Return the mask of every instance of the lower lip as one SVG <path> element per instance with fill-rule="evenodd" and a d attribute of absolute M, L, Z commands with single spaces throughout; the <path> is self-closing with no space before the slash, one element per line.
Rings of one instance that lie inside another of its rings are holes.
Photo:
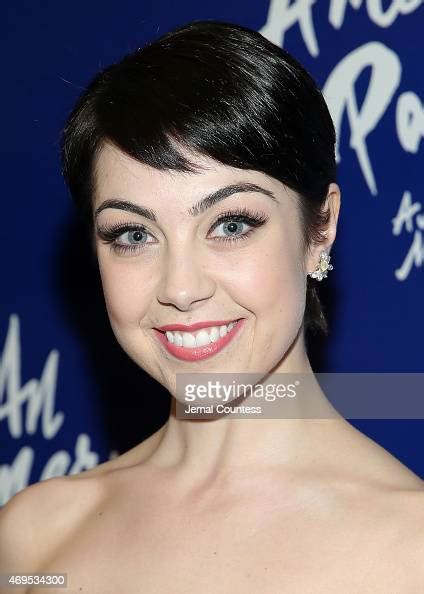
<path fill-rule="evenodd" d="M 167 351 L 179 359 L 187 361 L 196 361 L 208 358 L 214 355 L 226 347 L 226 346 L 237 334 L 245 321 L 245 319 L 241 319 L 237 323 L 224 337 L 220 338 L 215 342 L 208 345 L 190 348 L 178 346 L 168 341 L 164 333 L 154 329 L 154 331 L 159 341 L 163 344 Z"/>

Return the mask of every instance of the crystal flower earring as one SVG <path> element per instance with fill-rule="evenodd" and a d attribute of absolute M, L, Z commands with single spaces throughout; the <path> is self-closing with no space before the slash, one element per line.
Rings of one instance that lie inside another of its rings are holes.
<path fill-rule="evenodd" d="M 325 250 L 320 253 L 319 262 L 317 268 L 312 272 L 308 272 L 307 274 L 316 280 L 321 281 L 325 278 L 327 278 L 328 271 L 332 270 L 333 266 L 329 263 L 330 261 L 330 256 Z"/>

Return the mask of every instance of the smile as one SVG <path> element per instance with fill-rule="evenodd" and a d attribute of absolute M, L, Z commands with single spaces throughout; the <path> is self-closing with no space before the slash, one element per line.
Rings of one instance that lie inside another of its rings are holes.
<path fill-rule="evenodd" d="M 154 329 L 155 335 L 167 351 L 179 359 L 189 361 L 195 361 L 207 358 L 219 352 L 229 344 L 236 335 L 246 319 L 234 320 L 228 324 L 203 328 L 199 330 L 191 332 L 175 331 L 161 331 Z"/>

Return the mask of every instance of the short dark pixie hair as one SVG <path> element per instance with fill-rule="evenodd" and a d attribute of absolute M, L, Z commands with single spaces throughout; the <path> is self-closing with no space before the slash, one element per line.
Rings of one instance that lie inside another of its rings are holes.
<path fill-rule="evenodd" d="M 329 211 L 323 211 L 329 184 L 336 180 L 334 125 L 321 92 L 309 74 L 292 56 L 254 31 L 237 25 L 214 21 L 197 21 L 178 28 L 132 53 L 97 74 L 79 98 L 63 130 L 62 143 L 63 174 L 75 202 L 86 217 L 92 231 L 92 199 L 95 188 L 94 163 L 100 150 L 107 141 L 140 162 L 161 170 L 196 172 L 187 154 L 201 154 L 228 166 L 262 172 L 280 181 L 298 194 L 304 248 L 324 240 L 323 232 L 329 221 Z M 315 281 L 308 276 L 304 324 L 304 329 L 328 334 L 328 327 Z"/>

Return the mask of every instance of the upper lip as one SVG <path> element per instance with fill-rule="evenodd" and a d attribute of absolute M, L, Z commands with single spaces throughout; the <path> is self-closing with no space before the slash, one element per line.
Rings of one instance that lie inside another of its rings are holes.
<path fill-rule="evenodd" d="M 195 323 L 190 325 L 178 324 L 173 324 L 157 327 L 156 329 L 163 332 L 170 331 L 179 331 L 188 332 L 208 327 L 227 325 L 238 320 L 239 319 L 228 319 L 230 320 L 212 321 L 203 321 Z"/>

